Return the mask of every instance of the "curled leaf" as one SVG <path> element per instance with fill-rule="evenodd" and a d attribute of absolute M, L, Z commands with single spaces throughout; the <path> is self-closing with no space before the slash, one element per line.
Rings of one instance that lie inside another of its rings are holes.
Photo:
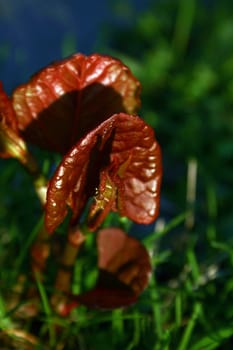
<path fill-rule="evenodd" d="M 91 308 L 105 309 L 111 309 L 128 306 L 136 302 L 139 296 L 144 290 L 147 287 L 151 273 L 151 266 L 149 256 L 144 246 L 136 239 L 127 235 L 121 230 L 117 228 L 108 228 L 99 231 L 97 237 L 98 259 L 99 276 L 95 288 L 80 295 L 71 297 L 70 304 L 66 306 L 64 312 L 67 314 L 74 307 L 80 304 L 86 305 Z"/>
<path fill-rule="evenodd" d="M 49 184 L 47 195 L 45 222 L 48 232 L 53 232 L 64 219 L 67 214 L 67 207 L 71 208 L 73 215 L 72 220 L 75 221 L 79 219 L 81 212 L 89 197 L 94 197 L 94 201 L 90 209 L 88 221 L 90 230 L 95 230 L 102 222 L 110 210 L 117 210 L 122 216 L 126 216 L 136 222 L 145 224 L 150 223 L 157 217 L 159 210 L 161 177 L 162 173 L 160 147 L 155 139 L 153 129 L 137 116 L 120 113 L 112 116 L 90 132 L 73 147 L 63 158 Z"/>
<path fill-rule="evenodd" d="M 18 87 L 13 94 L 13 103 L 16 113 L 20 129 L 28 141 L 44 148 L 62 153 L 66 153 L 74 143 L 114 113 L 123 112 L 134 114 L 140 106 L 140 84 L 127 67 L 120 61 L 109 56 L 105 56 L 94 54 L 87 56 L 80 54 L 76 54 L 68 58 L 59 62 L 51 64 L 33 76 L 29 82 Z"/>
<path fill-rule="evenodd" d="M 13 157 L 18 159 L 24 163 L 27 155 L 27 151 L 26 146 L 22 138 L 20 137 L 18 129 L 17 121 L 13 107 L 11 101 L 3 89 L 1 81 L 0 84 L 0 157 L 5 158 Z"/>

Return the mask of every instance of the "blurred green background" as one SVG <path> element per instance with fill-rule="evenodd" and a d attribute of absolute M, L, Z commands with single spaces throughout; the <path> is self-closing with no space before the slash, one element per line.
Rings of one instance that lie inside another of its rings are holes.
<path fill-rule="evenodd" d="M 77 1 L 62 1 L 32 2 L 11 0 L 0 4 L 0 76 L 9 94 L 16 85 L 25 81 L 36 70 L 52 61 L 78 51 L 85 53 L 96 51 L 116 56 L 129 66 L 142 84 L 142 106 L 140 114 L 154 129 L 162 149 L 164 173 L 162 189 L 161 212 L 157 224 L 147 227 L 133 226 L 130 233 L 143 237 L 145 233 L 163 232 L 153 241 L 153 250 L 157 255 L 154 261 L 156 281 L 148 292 L 154 303 L 154 320 L 149 332 L 143 332 L 133 315 L 140 313 L 143 307 L 128 313 L 135 320 L 127 325 L 132 339 L 124 335 L 123 325 L 113 318 L 113 327 L 108 332 L 96 326 L 96 343 L 82 349 L 106 349 L 97 345 L 104 341 L 110 344 L 111 330 L 121 335 L 113 339 L 112 349 L 120 345 L 128 349 L 170 349 L 175 350 L 232 349 L 233 321 L 233 189 L 233 4 L 231 0 L 164 0 L 136 2 L 126 0 L 90 2 L 82 5 Z M 1 225 L 5 226 L 7 221 L 19 226 L 25 211 L 31 206 L 20 204 L 23 199 L 33 201 L 33 192 L 24 193 L 28 183 L 13 160 L 8 171 L 5 162 L 1 161 Z M 176 295 L 171 303 L 171 281 L 175 282 Z M 9 199 L 9 192 L 13 187 L 15 198 Z M 32 222 L 27 222 L 26 228 L 34 226 L 32 214 Z M 3 249 L 9 242 L 2 241 Z M 179 303 L 183 306 L 181 314 Z"/>

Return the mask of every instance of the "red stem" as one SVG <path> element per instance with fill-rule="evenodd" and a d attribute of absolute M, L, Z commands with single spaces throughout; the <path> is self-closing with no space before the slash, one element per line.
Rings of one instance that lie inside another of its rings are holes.
<path fill-rule="evenodd" d="M 55 310 L 58 314 L 63 315 L 68 301 L 68 296 L 66 295 L 70 292 L 74 265 L 77 255 L 81 247 L 85 240 L 85 236 L 81 231 L 79 227 L 70 227 L 68 234 L 68 238 L 61 258 L 59 262 L 59 266 L 56 278 L 55 287 L 57 291 L 51 298 L 51 302 Z"/>

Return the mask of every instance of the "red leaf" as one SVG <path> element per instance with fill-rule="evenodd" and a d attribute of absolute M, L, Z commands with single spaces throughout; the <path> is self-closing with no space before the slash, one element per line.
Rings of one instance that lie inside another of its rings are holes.
<path fill-rule="evenodd" d="M 151 273 L 151 268 L 150 259 L 146 249 L 138 240 L 125 234 L 123 231 L 117 228 L 107 228 L 99 231 L 97 240 L 98 252 L 98 265 L 99 269 L 106 271 L 116 277 L 118 281 L 129 287 L 137 296 L 142 293 L 148 284 Z"/>
<path fill-rule="evenodd" d="M 2 84 L 0 81 L 0 157 L 4 158 L 13 157 L 20 159 L 23 163 L 26 156 L 27 151 L 26 150 L 26 146 L 24 142 L 20 136 L 18 130 L 17 121 L 14 110 L 12 106 L 12 102 L 11 101 L 3 90 Z"/>
<path fill-rule="evenodd" d="M 0 80 L 0 112 L 1 122 L 3 122 L 7 127 L 11 129 L 15 132 L 18 132 L 18 128 L 17 121 L 14 110 L 12 104 L 12 103 L 5 92 L 4 92 L 2 84 Z"/>
<path fill-rule="evenodd" d="M 107 309 L 111 309 L 128 306 L 136 302 L 139 296 L 143 291 L 147 287 L 151 273 L 151 267 L 149 255 L 143 245 L 135 239 L 126 235 L 123 231 L 117 228 L 102 229 L 98 234 L 97 242 L 98 250 L 98 266 L 100 270 L 97 285 L 91 290 L 77 296 L 72 296 L 70 304 L 65 307 L 65 313 L 69 312 L 79 304 L 84 304 L 90 308 Z"/>
<path fill-rule="evenodd" d="M 110 158 L 112 168 L 108 171 L 114 185 L 117 189 L 117 196 L 114 204 L 111 209 L 117 209 L 121 216 L 126 216 L 137 223 L 148 224 L 155 220 L 159 212 L 161 179 L 162 175 L 161 155 L 160 148 L 155 138 L 153 129 L 138 117 L 129 116 L 122 113 L 115 116 L 116 120 L 114 127 L 114 133 Z M 89 224 L 90 229 L 96 230 L 103 220 L 102 212 L 105 211 L 105 217 L 107 214 L 105 207 L 101 208 L 99 213 L 100 221 L 96 213 L 93 218 L 91 213 L 96 211 L 95 206 L 98 206 L 98 201 L 94 204 L 89 216 L 90 223 Z M 101 190 L 101 181 L 99 187 L 100 196 L 104 195 Z"/>
<path fill-rule="evenodd" d="M 102 131 L 101 123 L 101 126 L 89 133 L 70 150 L 63 158 L 60 164 L 57 168 L 49 184 L 47 194 L 47 200 L 45 208 L 45 224 L 48 232 L 52 233 L 56 228 L 64 219 L 67 213 L 67 205 L 73 210 L 73 220 L 78 219 L 87 200 L 90 196 L 94 195 L 95 189 L 98 185 L 100 167 L 103 161 L 100 157 L 99 152 L 100 142 L 105 143 L 109 137 L 108 132 L 111 132 L 111 126 L 106 124 L 105 133 L 99 132 L 98 134 L 98 130 Z M 101 136 L 102 134 L 103 137 L 101 141 Z"/>
<path fill-rule="evenodd" d="M 132 114 L 136 112 L 140 105 L 140 84 L 127 67 L 120 61 L 111 57 L 94 54 L 87 56 L 80 54 L 76 54 L 67 59 L 50 65 L 33 76 L 29 82 L 18 87 L 13 94 L 13 103 L 17 116 L 19 124 L 19 128 L 23 131 L 27 140 L 47 149 L 63 153 L 67 152 L 73 144 L 87 133 L 113 114 L 120 112 L 126 112 Z"/>
<path fill-rule="evenodd" d="M 84 305 L 92 309 L 111 310 L 118 308 L 127 307 L 137 302 L 138 296 L 134 294 L 131 290 L 116 288 L 101 288 L 101 286 L 98 286 L 92 290 L 86 292 L 73 298 L 77 302 L 67 306 L 68 311 L 66 307 L 66 313 L 71 311 L 75 307 L 76 307 L 80 304 Z M 71 307 L 69 307 L 72 305 L 72 309 Z"/>
<path fill-rule="evenodd" d="M 95 201 L 90 209 L 89 222 L 90 229 L 95 230 L 101 223 L 110 210 L 118 210 L 120 215 L 127 216 L 135 222 L 147 224 L 151 222 L 157 217 L 159 209 L 161 177 L 162 173 L 160 148 L 154 137 L 153 129 L 138 117 L 120 113 L 113 116 L 91 131 L 68 152 L 63 158 L 50 182 L 47 194 L 46 215 L 46 228 L 51 233 L 63 220 L 67 213 L 67 205 L 73 210 L 73 220 L 77 220 L 88 198 L 95 195 Z"/>

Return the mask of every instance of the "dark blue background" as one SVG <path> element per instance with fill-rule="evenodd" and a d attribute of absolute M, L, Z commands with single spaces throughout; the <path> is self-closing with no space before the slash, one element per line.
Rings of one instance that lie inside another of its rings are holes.
<path fill-rule="evenodd" d="M 0 80 L 2 80 L 6 90 L 9 94 L 13 88 L 27 80 L 33 73 L 49 63 L 76 51 L 82 52 L 87 54 L 99 50 L 103 42 L 103 34 L 107 32 L 109 26 L 116 25 L 130 25 L 140 13 L 144 9 L 148 6 L 149 0 L 120 1 L 96 0 L 87 1 L 67 0 L 0 0 Z M 108 48 L 104 48 L 106 54 Z"/>

